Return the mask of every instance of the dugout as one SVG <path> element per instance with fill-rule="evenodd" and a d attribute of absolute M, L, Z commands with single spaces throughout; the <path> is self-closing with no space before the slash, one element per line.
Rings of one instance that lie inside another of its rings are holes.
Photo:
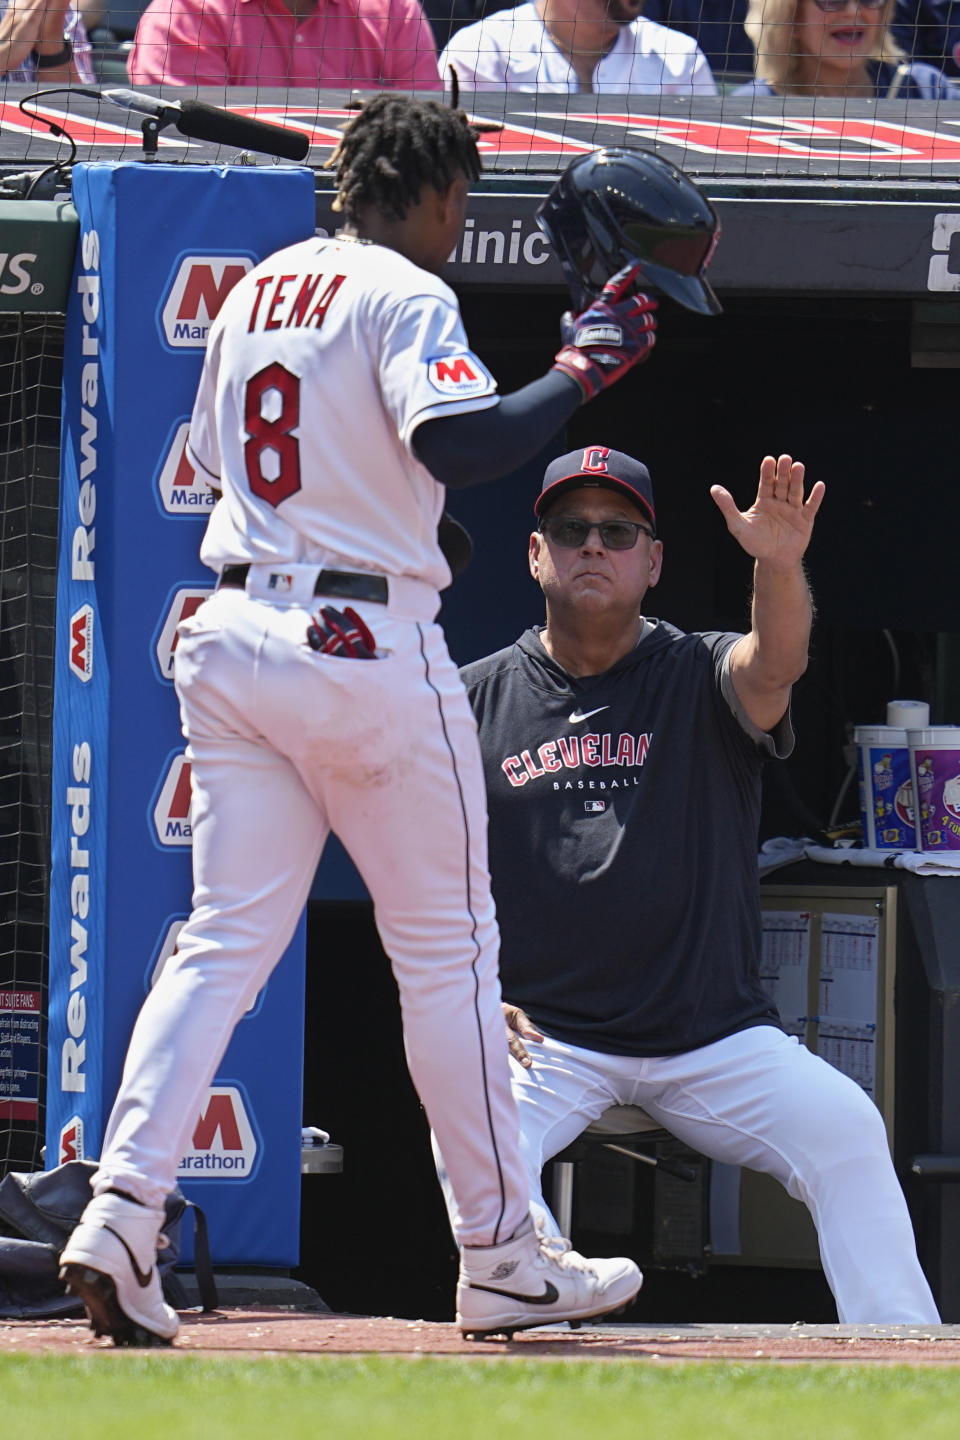
<path fill-rule="evenodd" d="M 651 466 L 665 570 L 649 609 L 685 628 L 741 627 L 748 616 L 749 564 L 730 539 L 706 491 L 716 477 L 749 504 L 761 454 L 788 448 L 829 488 L 807 563 L 818 609 L 811 666 L 794 694 L 797 750 L 787 765 L 771 767 L 764 797 L 763 836 L 820 833 L 831 820 L 857 817 L 856 785 L 847 785 L 849 726 L 880 721 L 894 692 L 926 698 L 936 723 L 960 720 L 954 566 L 933 560 L 937 546 L 924 517 L 951 514 L 958 469 L 954 429 L 960 253 L 953 254 L 954 181 L 896 184 L 838 175 L 749 178 L 704 172 L 718 158 L 673 151 L 685 168 L 691 164 L 719 209 L 724 231 L 711 271 L 725 307 L 722 317 L 704 320 L 664 301 L 657 349 L 650 363 L 574 417 L 563 440 L 518 476 L 450 497 L 450 508 L 474 534 L 477 559 L 444 598 L 443 619 L 452 651 L 462 662 L 504 645 L 543 614 L 538 590 L 526 572 L 525 550 L 542 464 L 560 450 L 597 441 L 637 453 Z M 629 1250 L 646 1270 L 637 1319 L 834 1319 L 806 1211 L 764 1189 L 743 1192 L 745 1255 L 710 1255 L 709 1196 L 702 1188 L 660 1182 L 627 1160 L 598 1152 L 577 1169 L 576 1242 L 589 1253 Z M 419 1173 L 411 1156 L 425 1151 L 423 1120 L 403 1068 L 391 981 L 365 912 L 331 859 L 329 889 L 321 874 L 310 930 L 336 936 L 365 974 L 363 1028 L 375 1037 L 362 1068 L 378 1063 L 395 1112 L 369 1159 L 350 1150 L 350 1132 L 364 1133 L 364 1097 L 342 1086 L 343 1068 L 330 1054 L 307 1056 L 306 1085 L 331 1096 L 330 1122 L 363 1172 L 350 1196 L 374 1216 L 386 1193 L 393 1208 L 407 1189 L 409 1264 L 392 1280 L 368 1278 L 408 1312 L 445 1316 L 455 1265 L 430 1167 Z M 951 1248 L 955 1186 L 910 1172 L 915 1154 L 958 1152 L 950 1127 L 949 1037 L 951 924 L 941 909 L 957 904 L 952 881 L 910 877 L 893 925 L 897 1006 L 896 1115 L 888 1123 L 925 1263 L 946 1317 L 960 1314 L 959 1274 Z M 552 357 L 563 288 L 538 258 L 531 214 L 546 186 L 496 174 L 475 198 L 455 272 L 468 334 L 505 391 L 536 377 Z M 335 1260 L 323 1252 L 323 1223 L 304 1231 L 304 1274 L 324 1274 L 329 1299 L 363 1267 L 362 1243 Z M 860 889 L 868 878 L 792 868 L 773 879 Z M 346 1175 L 311 1199 L 318 1220 L 338 1205 L 351 1182 Z M 309 1002 L 320 1016 L 328 981 L 319 977 Z M 774 1207 L 777 1215 L 759 1235 L 755 1218 Z"/>
<path fill-rule="evenodd" d="M 747 615 L 749 566 L 727 535 L 706 491 L 716 477 L 747 502 L 762 453 L 789 448 L 829 490 L 808 563 L 819 612 L 810 670 L 795 692 L 796 754 L 769 774 L 762 835 L 817 833 L 831 819 L 856 815 L 856 788 L 845 791 L 847 727 L 882 720 L 884 702 L 897 693 L 929 700 L 934 723 L 960 722 L 960 669 L 951 526 L 957 475 L 955 370 L 960 361 L 960 154 L 945 112 L 890 102 L 869 106 L 752 102 L 750 117 L 731 111 L 729 100 L 644 107 L 636 98 L 603 115 L 594 96 L 566 100 L 562 116 L 525 97 L 521 107 L 486 97 L 471 108 L 506 123 L 471 202 L 465 236 L 451 269 L 473 345 L 507 391 L 541 373 L 553 355 L 564 294 L 559 273 L 535 231 L 534 209 L 566 159 L 590 144 L 651 145 L 692 171 L 717 205 L 725 230 L 711 271 L 725 314 L 709 321 L 664 303 L 658 347 L 650 362 L 574 419 L 556 450 L 598 440 L 638 453 L 651 466 L 666 553 L 664 575 L 650 608 L 684 628 L 741 626 Z M 334 851 L 323 864 L 309 912 L 304 1121 L 323 1124 L 346 1151 L 342 1176 L 303 1179 L 301 1274 L 336 1308 L 439 1317 L 450 1314 L 454 1258 L 428 1152 L 423 1119 L 404 1066 L 393 982 L 355 878 Z M 5 515 L 22 514 L 22 564 L 4 552 L 5 598 L 35 574 L 33 618 L 4 605 L 6 785 L 18 826 L 4 856 L 10 867 L 0 984 L 43 986 L 43 913 L 35 868 L 45 841 L 43 723 L 49 720 L 49 640 L 28 655 L 27 626 L 52 623 L 53 595 L 30 537 L 50 534 L 48 466 L 36 465 L 36 446 L 57 444 L 48 391 L 58 380 L 52 281 L 44 293 L 20 292 L 5 302 L 24 317 L 28 304 L 41 318 L 11 319 L 5 340 L 11 395 L 36 388 L 44 413 L 39 422 L 10 404 L 7 453 L 30 458 L 10 474 Z M 957 1154 L 955 1139 L 935 1118 L 951 1106 L 952 924 L 939 907 L 953 886 L 948 879 L 913 886 L 924 899 L 899 907 L 897 1083 L 904 1093 L 896 1155 L 920 1236 L 922 1255 L 947 1319 L 960 1318 L 957 1269 L 946 1234 L 955 1230 L 950 1185 L 909 1177 L 914 1154 Z M 829 1319 L 831 1301 L 817 1269 L 785 1248 L 756 1265 L 707 1266 L 695 1251 L 650 1270 L 641 1223 L 656 1196 L 615 1170 L 587 1175 L 578 1208 L 581 1243 L 607 1244 L 627 1183 L 636 1222 L 625 1234 L 649 1269 L 637 1319 Z M 451 498 L 451 508 L 475 536 L 477 559 L 445 598 L 443 615 L 452 652 L 462 662 L 505 644 L 540 615 L 539 593 L 525 572 L 525 542 L 543 456 L 523 474 Z M 317 224 L 330 226 L 330 179 L 320 170 L 347 97 L 329 94 L 319 108 L 285 106 L 294 123 L 310 130 L 317 176 Z M 0 135 L 0 176 L 49 163 L 55 145 L 38 127 Z M 80 159 L 117 155 L 97 129 L 97 101 L 72 95 L 64 112 L 82 136 Z M 11 1114 L 0 1147 L 0 1163 L 35 1156 L 32 1124 Z M 286 97 L 262 92 L 244 108 L 272 119 Z M 378 1244 L 386 1215 L 400 1246 Z M 225 159 L 200 144 L 186 158 Z M 24 706 L 39 694 L 38 721 Z M 136 121 L 126 133 L 136 155 Z"/>

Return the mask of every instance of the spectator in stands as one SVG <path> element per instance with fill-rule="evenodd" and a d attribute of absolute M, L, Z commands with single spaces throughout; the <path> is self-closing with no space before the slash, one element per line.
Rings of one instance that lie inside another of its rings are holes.
<path fill-rule="evenodd" d="M 715 77 L 730 76 L 743 80 L 752 74 L 754 53 L 744 27 L 747 11 L 747 0 L 645 0 L 643 11 L 645 18 L 681 31 L 694 39 L 705 55 Z"/>
<path fill-rule="evenodd" d="M 106 0 L 77 0 L 79 12 L 87 30 L 90 35 L 105 25 L 107 16 L 107 7 Z"/>
<path fill-rule="evenodd" d="M 699 45 L 715 77 L 730 80 L 744 79 L 753 72 L 754 50 L 744 28 L 747 12 L 747 0 L 643 0 L 644 18 L 683 32 Z M 892 36 L 911 59 L 925 60 L 952 77 L 960 76 L 960 5 L 953 0 L 896 0 L 891 27 Z M 424 10 L 429 17 L 440 51 L 459 29 L 497 11 L 511 7 L 511 0 L 424 0 Z"/>
<path fill-rule="evenodd" d="M 694 41 L 678 31 L 670 30 L 641 16 L 642 0 L 529 0 L 515 8 L 497 12 L 457 32 L 441 54 L 440 71 L 445 78 L 450 65 L 455 67 L 462 89 L 586 93 L 660 93 L 674 95 L 715 95 L 716 87 L 708 62 Z"/>
<path fill-rule="evenodd" d="M 91 49 L 84 25 L 72 0 L 5 0 L 0 1 L 0 78 L 10 81 L 34 82 L 38 84 L 92 83 L 94 78 L 91 57 Z"/>
<path fill-rule="evenodd" d="M 792 96 L 831 95 L 866 98 L 933 99 L 960 98 L 960 89 L 931 64 L 907 59 L 889 31 L 894 0 L 749 0 L 746 29 L 755 49 L 755 79 L 732 93 L 741 94 Z"/>
<path fill-rule="evenodd" d="M 742 81 L 753 73 L 754 51 L 744 27 L 747 14 L 747 0 L 644 0 L 643 18 L 685 33 L 699 45 L 715 77 Z M 953 0 L 895 0 L 891 31 L 907 57 L 927 61 L 950 76 L 960 75 L 960 6 Z M 442 51 L 452 34 L 481 17 L 511 6 L 511 0 L 425 0 L 424 6 Z"/>
<path fill-rule="evenodd" d="M 440 86 L 435 46 L 429 23 L 416 0 L 264 0 L 151 0 L 140 20 L 128 68 L 133 83 L 208 86 L 310 87 L 439 90 Z"/>
<path fill-rule="evenodd" d="M 496 9 L 511 8 L 511 0 L 500 0 L 500 4 L 492 0 L 421 0 L 423 10 L 430 22 L 438 52 L 442 51 L 452 36 L 460 29 L 473 23 L 483 15 Z"/>
<path fill-rule="evenodd" d="M 960 76 L 960 5 L 956 5 L 953 0 L 897 0 L 891 28 L 895 39 L 912 58 L 927 61 L 951 77 Z"/>

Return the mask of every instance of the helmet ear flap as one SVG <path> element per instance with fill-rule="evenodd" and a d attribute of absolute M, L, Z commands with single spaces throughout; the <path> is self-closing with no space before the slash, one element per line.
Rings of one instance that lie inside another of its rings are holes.
<path fill-rule="evenodd" d="M 573 311 L 578 314 L 596 299 L 610 275 L 623 265 L 618 259 L 620 244 L 615 223 L 606 211 L 602 197 L 587 188 L 576 194 L 569 178 L 569 171 L 565 173 L 537 212 L 537 222 L 549 240 L 560 263 L 567 281 Z"/>
<path fill-rule="evenodd" d="M 601 198 L 592 194 L 584 197 L 584 212 L 587 223 L 587 230 L 595 249 L 608 263 L 618 250 L 618 239 L 608 220 Z"/>
<path fill-rule="evenodd" d="M 579 313 L 592 298 L 584 284 L 584 271 L 590 268 L 587 259 L 587 249 L 589 238 L 584 207 L 579 198 L 571 193 L 569 168 L 556 183 L 537 211 L 536 218 L 538 226 L 544 233 L 561 265 L 568 287 L 574 312 Z"/>

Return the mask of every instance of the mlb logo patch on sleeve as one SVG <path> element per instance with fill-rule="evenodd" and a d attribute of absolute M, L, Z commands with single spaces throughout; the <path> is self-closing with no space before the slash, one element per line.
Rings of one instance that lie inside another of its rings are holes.
<path fill-rule="evenodd" d="M 470 396 L 494 390 L 495 386 L 491 376 L 475 356 L 468 351 L 439 357 L 428 361 L 428 379 L 433 388 L 446 396 Z"/>

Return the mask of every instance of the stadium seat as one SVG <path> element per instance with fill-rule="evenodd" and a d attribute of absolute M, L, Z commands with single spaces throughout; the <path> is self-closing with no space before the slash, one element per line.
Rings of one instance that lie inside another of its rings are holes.
<path fill-rule="evenodd" d="M 634 1105 L 613 1105 L 594 1121 L 569 1145 L 552 1159 L 553 1171 L 552 1209 L 562 1234 L 569 1237 L 572 1229 L 575 1165 L 587 1157 L 591 1148 L 600 1146 L 689 1182 L 696 1180 L 697 1170 L 689 1164 L 654 1153 L 657 1143 L 674 1138 L 641 1108 Z"/>

